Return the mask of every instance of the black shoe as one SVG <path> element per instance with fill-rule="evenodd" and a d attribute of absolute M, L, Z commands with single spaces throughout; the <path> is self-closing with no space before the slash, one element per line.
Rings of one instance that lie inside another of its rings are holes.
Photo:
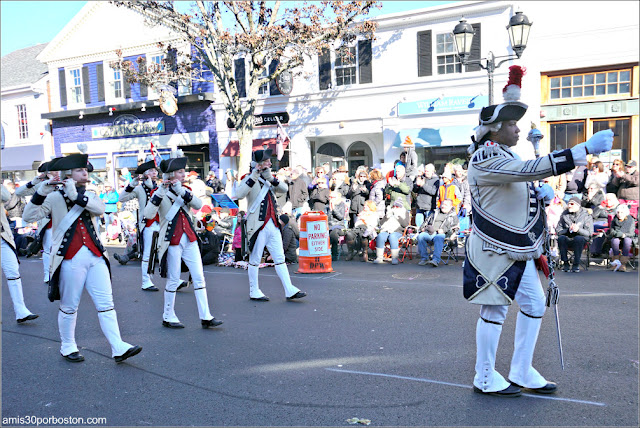
<path fill-rule="evenodd" d="M 128 349 L 123 355 L 119 356 L 115 356 L 114 359 L 116 363 L 120 363 L 127 359 L 136 355 L 141 352 L 142 348 L 141 346 L 135 345 Z"/>
<path fill-rule="evenodd" d="M 567 272 L 571 271 L 570 270 L 570 267 L 568 262 L 562 262 L 562 271 Z"/>
<path fill-rule="evenodd" d="M 64 356 L 63 354 L 63 358 L 70 362 L 74 362 L 75 363 L 84 361 L 84 357 L 78 352 L 77 351 Z"/>
<path fill-rule="evenodd" d="M 538 388 L 528 388 L 520 386 L 515 383 L 510 381 L 510 383 L 514 386 L 518 388 L 524 389 L 528 391 L 540 394 L 552 394 L 556 392 L 557 390 L 557 384 L 553 382 L 548 382 L 545 386 Z"/>
<path fill-rule="evenodd" d="M 263 297 L 256 298 L 250 297 L 250 300 L 257 301 L 261 301 L 265 302 L 269 301 L 269 298 L 266 296 L 261 296 Z"/>
<path fill-rule="evenodd" d="M 20 324 L 26 321 L 37 319 L 40 316 L 36 314 L 31 314 L 21 319 L 17 319 L 17 323 Z"/>
<path fill-rule="evenodd" d="M 353 251 L 350 251 L 346 257 L 345 260 L 347 261 L 351 261 L 354 257 L 355 255 Z"/>
<path fill-rule="evenodd" d="M 169 328 L 175 329 L 179 329 L 184 328 L 184 325 L 182 323 L 178 322 L 172 322 L 164 321 L 163 319 L 162 324 L 163 326 Z"/>
<path fill-rule="evenodd" d="M 210 320 L 201 320 L 201 324 L 203 329 L 207 329 L 212 327 L 216 327 L 224 323 L 223 322 L 223 321 L 215 319 L 215 317 Z"/>
<path fill-rule="evenodd" d="M 290 297 L 287 297 L 286 300 L 290 300 L 299 299 L 304 297 L 308 294 L 299 290 L 297 293 Z"/>
<path fill-rule="evenodd" d="M 142 291 L 159 291 L 158 287 L 152 286 L 147 288 L 142 288 Z"/>
<path fill-rule="evenodd" d="M 182 281 L 178 287 L 177 287 L 176 291 L 177 291 L 183 288 L 187 288 L 189 286 L 189 282 L 187 281 Z"/>
<path fill-rule="evenodd" d="M 49 281 L 45 281 L 44 283 L 47 288 L 49 287 Z"/>
<path fill-rule="evenodd" d="M 521 389 L 515 386 L 515 384 L 511 384 L 506 388 L 500 391 L 489 392 L 485 392 L 478 388 L 474 384 L 473 388 L 474 392 L 489 395 L 505 398 L 510 398 L 517 397 L 521 396 Z"/>
<path fill-rule="evenodd" d="M 571 272 L 575 273 L 579 273 L 580 271 L 579 264 L 575 264 L 575 266 L 574 264 L 571 270 Z"/>

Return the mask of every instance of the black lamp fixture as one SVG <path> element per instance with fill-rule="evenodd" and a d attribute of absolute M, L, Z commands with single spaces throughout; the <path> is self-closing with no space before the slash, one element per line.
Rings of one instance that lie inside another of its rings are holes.
<path fill-rule="evenodd" d="M 527 16 L 520 11 L 517 11 L 515 15 L 510 18 L 509 24 L 506 28 L 509 34 L 511 45 L 517 56 L 519 59 L 527 45 L 531 25 L 532 25 Z"/>
<path fill-rule="evenodd" d="M 455 27 L 453 31 L 456 48 L 458 54 L 462 63 L 465 64 L 470 55 L 471 46 L 473 37 L 475 32 L 472 26 L 463 18 L 459 22 Z"/>

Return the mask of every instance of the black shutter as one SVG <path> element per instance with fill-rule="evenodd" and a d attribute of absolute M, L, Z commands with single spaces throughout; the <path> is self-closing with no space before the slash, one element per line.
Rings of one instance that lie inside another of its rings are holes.
<path fill-rule="evenodd" d="M 105 96 L 104 75 L 104 71 L 103 64 L 97 64 L 96 69 L 98 96 L 98 101 L 105 101 Z"/>
<path fill-rule="evenodd" d="M 172 72 L 176 72 L 177 68 L 177 50 L 176 48 L 172 48 L 167 51 L 167 58 L 169 65 L 169 70 Z"/>
<path fill-rule="evenodd" d="M 60 101 L 60 105 L 62 106 L 66 106 L 67 104 L 66 81 L 66 78 L 65 69 L 60 69 L 59 72 L 59 79 Z"/>
<path fill-rule="evenodd" d="M 281 95 L 281 93 L 276 84 L 275 79 L 272 79 L 269 84 L 270 94 L 271 95 Z M 269 75 L 270 75 L 274 72 L 275 72 L 279 64 L 279 60 L 272 60 L 269 65 Z"/>
<path fill-rule="evenodd" d="M 239 58 L 234 61 L 235 69 L 235 75 L 236 85 L 240 98 L 246 97 L 246 88 L 245 84 L 246 80 L 245 73 L 245 58 Z"/>
<path fill-rule="evenodd" d="M 359 40 L 358 43 L 358 55 L 359 77 L 359 82 L 360 84 L 372 82 L 372 51 L 371 40 Z"/>
<path fill-rule="evenodd" d="M 143 97 L 147 97 L 148 95 L 148 87 L 144 83 L 140 83 L 140 96 Z M 142 60 L 139 65 L 139 71 L 142 73 L 146 73 L 147 69 L 146 64 L 146 57 L 142 56 L 144 57 L 141 58 Z"/>
<path fill-rule="evenodd" d="M 87 66 L 83 66 L 82 69 L 83 91 L 85 105 L 91 103 L 91 96 L 90 92 L 91 86 L 90 87 L 89 67 Z"/>
<path fill-rule="evenodd" d="M 417 43 L 418 65 L 418 76 L 432 76 L 432 33 L 431 29 L 426 31 L 417 32 Z"/>
<path fill-rule="evenodd" d="M 475 32 L 473 37 L 471 46 L 469 59 L 470 61 L 477 60 L 481 60 L 481 26 L 480 22 L 475 24 L 471 24 Z M 465 71 L 468 72 L 473 71 L 477 71 L 481 70 L 480 64 L 469 64 L 465 66 Z"/>
<path fill-rule="evenodd" d="M 330 53 L 329 49 L 323 48 L 318 58 L 319 66 L 319 89 L 324 90 L 329 89 L 331 85 L 331 66 Z"/>
<path fill-rule="evenodd" d="M 131 98 L 131 85 L 127 78 L 124 75 L 124 71 L 122 75 L 123 79 L 124 96 L 126 99 Z"/>

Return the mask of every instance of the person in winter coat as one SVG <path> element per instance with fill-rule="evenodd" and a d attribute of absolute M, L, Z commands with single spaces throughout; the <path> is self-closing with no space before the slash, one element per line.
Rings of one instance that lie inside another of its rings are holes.
<path fill-rule="evenodd" d="M 348 213 L 344 197 L 339 190 L 335 190 L 330 193 L 330 200 L 328 213 L 328 220 L 329 234 L 331 249 L 332 260 L 334 261 L 338 260 L 338 247 L 339 237 L 345 235 L 346 231 L 345 222 L 344 220 Z M 351 259 L 353 256 L 351 253 Z"/>
<path fill-rule="evenodd" d="M 407 176 L 406 178 L 405 168 L 402 164 L 398 163 L 395 167 L 393 175 L 389 177 L 387 185 L 385 189 L 385 195 L 391 204 L 401 197 L 405 210 L 410 211 L 411 209 L 411 192 L 413 188 L 413 184 Z"/>
<path fill-rule="evenodd" d="M 639 174 L 637 168 L 637 162 L 634 160 L 630 160 L 625 166 L 625 171 L 616 171 L 616 177 L 613 181 L 614 185 L 618 186 L 617 196 L 619 200 L 630 201 L 639 201 Z"/>
<path fill-rule="evenodd" d="M 326 212 L 326 209 L 329 202 L 329 196 L 330 192 L 325 180 L 319 180 L 314 188 L 311 190 L 309 198 L 309 205 L 312 211 L 317 211 Z"/>
<path fill-rule="evenodd" d="M 567 202 L 573 197 L 576 196 L 580 197 L 581 194 L 584 193 L 585 187 L 585 183 L 587 175 L 587 170 L 586 166 L 578 166 L 573 170 L 565 174 L 567 179 L 567 183 L 564 197 L 564 201 Z"/>
<path fill-rule="evenodd" d="M 224 191 L 224 186 L 221 180 L 217 177 L 215 172 L 214 171 L 210 171 L 205 182 L 206 186 L 210 187 L 212 189 L 212 193 L 216 194 L 223 193 Z"/>
<path fill-rule="evenodd" d="M 582 196 L 581 206 L 587 209 L 587 210 L 594 220 L 594 226 L 598 223 L 602 225 L 607 223 L 607 215 L 601 207 L 602 202 L 605 200 L 605 195 L 602 191 L 599 184 L 591 182 L 587 188 L 587 192 Z"/>
<path fill-rule="evenodd" d="M 325 181 L 327 189 L 328 187 L 329 189 L 329 179 L 327 178 L 325 169 L 320 166 L 315 168 L 315 176 L 312 180 L 308 187 L 309 192 L 311 192 L 317 185 L 319 181 Z"/>
<path fill-rule="evenodd" d="M 371 184 L 370 188 L 369 201 L 374 201 L 380 220 L 384 217 L 385 213 L 386 205 L 384 197 L 384 193 L 387 183 L 379 169 L 373 169 L 369 175 L 369 180 Z"/>
<path fill-rule="evenodd" d="M 285 254 L 285 264 L 297 263 L 298 259 L 296 250 L 299 248 L 299 233 L 297 236 L 296 232 L 292 226 L 291 218 L 287 214 L 282 214 L 279 218 L 281 226 L 281 230 L 284 254 Z"/>
<path fill-rule="evenodd" d="M 349 190 L 349 180 L 347 168 L 341 165 L 337 170 L 333 172 L 329 181 L 330 190 L 332 191 L 336 190 L 340 192 L 342 196 L 346 198 L 348 194 Z"/>
<path fill-rule="evenodd" d="M 364 170 L 358 170 L 354 181 L 353 179 L 348 195 L 348 199 L 350 199 L 350 228 L 354 227 L 357 215 L 364 209 L 364 203 L 368 200 L 370 192 L 370 184 L 368 180 L 368 173 Z"/>
<path fill-rule="evenodd" d="M 389 241 L 392 257 L 392 264 L 396 265 L 399 263 L 398 259 L 399 251 L 399 240 L 410 221 L 410 213 L 405 207 L 405 199 L 399 196 L 388 209 L 385 218 L 380 227 L 380 231 L 376 238 L 376 260 L 373 262 L 379 264 L 383 262 L 385 243 Z"/>
<path fill-rule="evenodd" d="M 413 187 L 413 191 L 416 195 L 416 226 L 420 227 L 426 217 L 435 211 L 437 204 L 438 192 L 440 185 L 440 179 L 435 173 L 435 169 L 434 165 L 430 163 L 425 166 L 423 175 L 417 177 L 416 181 Z"/>
<path fill-rule="evenodd" d="M 621 170 L 624 174 L 625 164 L 621 159 L 615 159 L 611 167 L 605 193 L 612 193 L 616 195 L 619 187 L 619 183 L 614 183 L 617 178 L 617 172 Z"/>
<path fill-rule="evenodd" d="M 595 183 L 600 189 L 605 189 L 607 184 L 609 180 L 609 175 L 605 169 L 604 165 L 600 160 L 594 162 L 591 168 L 588 172 L 585 181 L 585 189 L 589 188 L 590 185 Z"/>
<path fill-rule="evenodd" d="M 234 250 L 235 256 L 234 261 L 239 262 L 243 260 L 242 249 L 242 230 L 240 226 L 242 221 L 245 217 L 245 211 L 238 211 L 237 216 L 237 224 L 232 242 L 232 249 Z"/>
<path fill-rule="evenodd" d="M 119 200 L 119 195 L 113 188 L 110 183 L 106 182 L 104 184 L 104 192 L 100 195 L 100 199 L 102 199 L 105 204 L 104 221 L 105 219 L 105 228 L 113 222 L 113 218 L 118 211 L 117 204 Z"/>
<path fill-rule="evenodd" d="M 628 206 L 622 203 L 617 207 L 615 216 L 612 220 L 610 228 L 607 232 L 606 237 L 610 244 L 613 254 L 612 263 L 610 269 L 615 269 L 615 265 L 614 261 L 618 260 L 620 263 L 619 272 L 626 272 L 626 266 L 632 254 L 631 251 L 632 244 L 638 246 L 638 238 L 635 233 L 636 225 L 635 227 L 636 220 L 630 215 Z"/>
<path fill-rule="evenodd" d="M 579 265 L 584 246 L 591 236 L 593 232 L 593 221 L 591 216 L 586 209 L 582 208 L 580 198 L 576 197 L 572 197 L 567 204 L 567 209 L 564 211 L 556 228 L 559 250 L 561 258 L 563 264 L 562 269 L 566 272 L 570 272 L 567 252 L 570 245 L 574 252 L 574 259 L 571 271 L 575 273 L 580 272 Z"/>
<path fill-rule="evenodd" d="M 9 220 L 10 226 L 13 228 L 22 226 L 22 222 L 21 218 L 23 214 L 25 203 L 22 197 L 19 196 L 20 192 L 16 193 L 16 187 L 14 182 L 8 182 L 6 188 L 10 194 L 9 200 L 4 204 L 4 207 L 7 211 L 7 217 Z"/>
<path fill-rule="evenodd" d="M 368 257 L 369 241 L 376 238 L 376 230 L 378 226 L 379 219 L 376 207 L 374 202 L 370 200 L 365 203 L 364 210 L 358 214 L 354 227 L 346 231 L 345 238 L 349 251 L 346 260 L 349 261 L 353 259 L 356 251 L 362 251 L 362 261 L 367 263 Z"/>
<path fill-rule="evenodd" d="M 461 165 L 454 165 L 454 184 L 459 188 L 461 196 L 461 202 L 459 206 L 458 213 L 459 217 L 465 217 L 471 214 L 471 197 L 469 185 L 467 179 L 466 172 Z"/>
<path fill-rule="evenodd" d="M 306 182 L 304 172 L 299 166 L 292 171 L 291 178 L 288 185 L 288 201 L 291 202 L 292 208 L 292 212 L 297 218 L 302 214 L 303 208 L 309 201 L 309 194 L 307 180 Z"/>
<path fill-rule="evenodd" d="M 441 254 L 444 247 L 445 240 L 453 235 L 458 229 L 459 220 L 453 209 L 453 202 L 449 199 L 445 199 L 438 209 L 429 215 L 420 227 L 417 239 L 418 247 L 421 258 L 421 260 L 418 264 L 422 266 L 428 263 L 437 268 L 441 261 Z M 430 243 L 434 244 L 433 258 L 430 261 L 427 248 Z"/>
<path fill-rule="evenodd" d="M 453 204 L 456 214 L 459 212 L 461 206 L 462 200 L 462 194 L 459 188 L 455 182 L 452 174 L 446 170 L 443 174 L 438 192 L 438 200 L 437 202 L 438 208 L 445 199 L 451 199 L 453 202 Z"/>

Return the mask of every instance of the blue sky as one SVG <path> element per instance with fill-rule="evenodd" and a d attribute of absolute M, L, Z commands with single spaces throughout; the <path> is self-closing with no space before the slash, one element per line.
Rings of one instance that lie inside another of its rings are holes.
<path fill-rule="evenodd" d="M 16 50 L 51 41 L 82 8 L 88 2 L 84 1 L 12 1 L 2 0 L 0 4 L 1 32 L 0 40 L 1 50 L 1 57 Z M 449 3 L 452 1 L 383 1 L 383 7 L 379 12 L 376 8 L 372 15 L 385 14 L 417 9 Z"/>

